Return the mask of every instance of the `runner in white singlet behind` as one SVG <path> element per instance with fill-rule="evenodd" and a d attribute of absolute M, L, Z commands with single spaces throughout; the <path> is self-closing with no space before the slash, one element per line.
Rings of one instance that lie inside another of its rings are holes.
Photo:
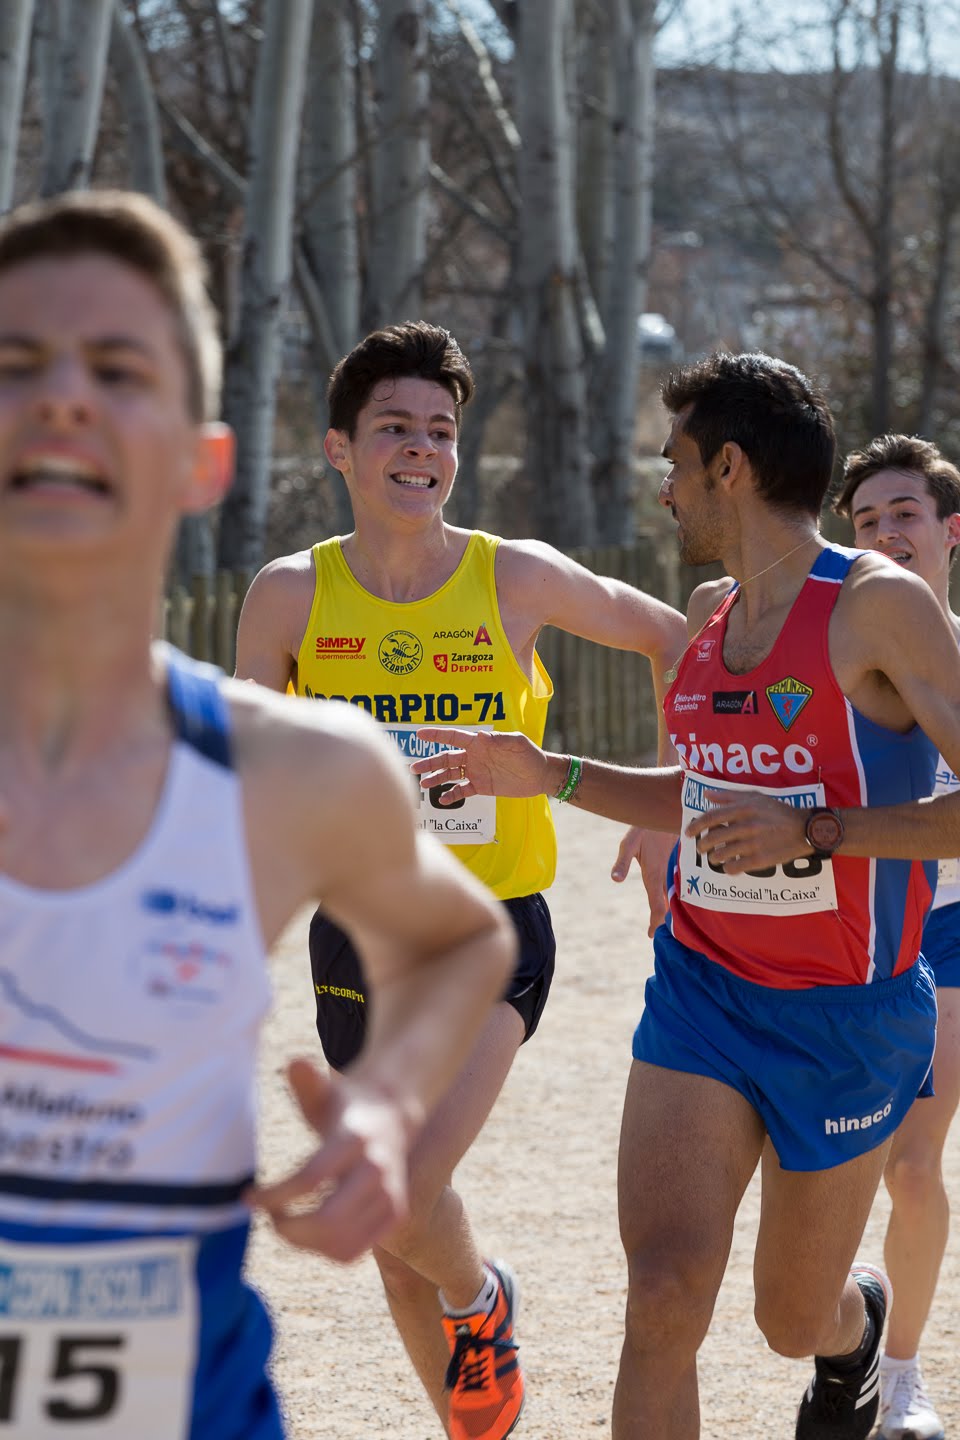
<path fill-rule="evenodd" d="M 881 1366 L 882 1392 L 879 1435 L 884 1440 L 943 1440 L 944 1430 L 925 1388 L 917 1350 L 932 1302 L 949 1229 L 949 1205 L 941 1169 L 942 1150 L 960 1098 L 960 859 L 939 862 L 936 896 L 924 929 L 923 951 L 936 980 L 939 1016 L 934 1071 L 935 1095 L 915 1104 L 895 1135 L 884 1177 L 893 1204 L 885 1244 L 885 1262 L 895 1292 Z M 960 618 L 949 609 L 949 581 L 960 538 L 960 472 L 931 443 L 912 436 L 894 434 L 878 437 L 846 459 L 843 487 L 834 508 L 852 520 L 857 545 L 883 553 L 930 584 L 960 643 Z M 959 779 L 941 755 L 937 766 L 935 794 L 957 791 Z"/>

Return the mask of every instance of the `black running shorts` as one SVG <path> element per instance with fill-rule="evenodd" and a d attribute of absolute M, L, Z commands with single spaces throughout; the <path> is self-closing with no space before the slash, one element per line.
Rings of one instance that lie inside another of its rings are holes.
<path fill-rule="evenodd" d="M 345 933 L 318 909 L 312 917 L 309 934 L 309 951 L 316 1006 L 316 1026 L 327 1061 L 334 1069 L 342 1069 L 358 1055 L 365 1034 L 367 989 L 355 950 Z M 554 973 L 556 943 L 548 907 L 541 893 L 503 901 L 516 928 L 520 945 L 517 966 L 502 999 L 511 1004 L 525 1022 L 524 1042 L 535 1032 L 547 998 Z"/>

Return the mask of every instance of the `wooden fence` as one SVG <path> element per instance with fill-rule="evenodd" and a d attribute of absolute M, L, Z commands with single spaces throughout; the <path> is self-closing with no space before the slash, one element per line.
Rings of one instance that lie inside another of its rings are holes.
<path fill-rule="evenodd" d="M 609 649 L 548 627 L 542 633 L 537 647 L 556 688 L 550 708 L 545 741 L 547 748 L 570 751 L 616 761 L 648 761 L 656 751 L 656 718 L 649 661 L 638 653 Z M 177 588 L 164 600 L 163 633 L 175 645 L 198 658 L 212 661 L 230 673 L 234 669 L 236 627 L 242 601 L 252 577 L 221 572 L 211 584 L 200 576 L 190 592 Z M 631 547 L 579 548 L 569 553 L 596 573 L 617 577 L 684 610 L 691 590 L 710 573 L 679 565 L 671 538 L 651 532 L 640 534 Z"/>

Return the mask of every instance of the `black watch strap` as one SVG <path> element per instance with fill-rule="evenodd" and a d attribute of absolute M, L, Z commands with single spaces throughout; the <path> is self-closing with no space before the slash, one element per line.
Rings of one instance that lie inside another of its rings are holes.
<path fill-rule="evenodd" d="M 831 858 L 839 848 L 844 838 L 844 828 L 839 810 L 828 807 L 816 807 L 807 813 L 805 824 L 805 838 L 815 858 L 822 860 Z"/>

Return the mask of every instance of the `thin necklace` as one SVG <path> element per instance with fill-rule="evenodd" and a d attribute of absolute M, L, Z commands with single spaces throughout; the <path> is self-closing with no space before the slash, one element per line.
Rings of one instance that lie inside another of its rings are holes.
<path fill-rule="evenodd" d="M 747 584 L 764 575 L 796 553 L 816 537 L 816 532 L 797 545 L 764 568 L 739 583 L 740 591 Z M 676 680 L 679 667 L 687 652 L 713 617 L 712 613 L 692 638 L 689 640 L 675 663 L 665 674 L 664 678 L 669 685 Z"/>
<path fill-rule="evenodd" d="M 790 557 L 810 542 L 810 540 L 817 538 L 815 532 L 769 565 L 740 583 L 740 588 L 767 573 Z"/>

